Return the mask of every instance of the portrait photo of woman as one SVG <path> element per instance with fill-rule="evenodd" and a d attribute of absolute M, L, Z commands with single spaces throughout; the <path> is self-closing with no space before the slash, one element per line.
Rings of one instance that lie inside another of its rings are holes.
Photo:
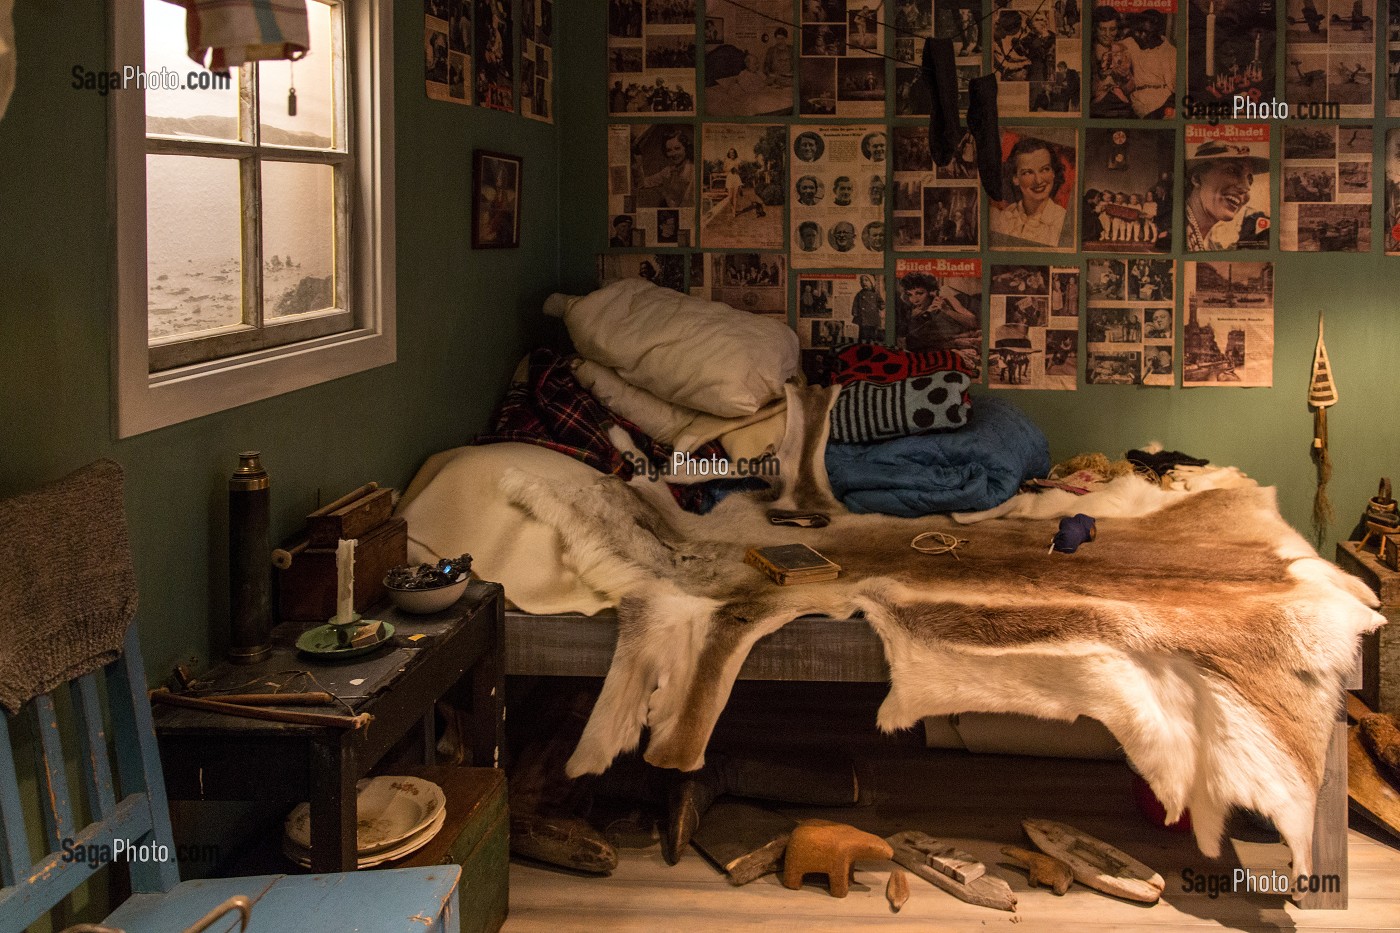
<path fill-rule="evenodd" d="M 1076 213 L 1068 210 L 1075 186 L 1077 157 L 1074 131 L 1051 128 L 1036 128 L 1032 130 L 1003 130 L 1003 192 L 1009 200 L 992 203 L 990 221 L 992 249 L 1037 249 L 1053 251 L 1070 251 L 1076 241 Z"/>

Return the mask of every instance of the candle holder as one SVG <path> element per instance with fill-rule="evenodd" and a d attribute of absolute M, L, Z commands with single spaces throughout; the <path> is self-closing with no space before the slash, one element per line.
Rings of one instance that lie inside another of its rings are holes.
<path fill-rule="evenodd" d="M 356 658 L 377 650 L 391 640 L 396 628 L 388 621 L 366 620 L 355 612 L 349 621 L 341 622 L 336 616 L 324 624 L 308 630 L 297 639 L 296 647 L 303 654 L 325 660 L 335 660 Z M 372 625 L 375 629 L 372 638 L 362 638 L 358 633 Z"/>

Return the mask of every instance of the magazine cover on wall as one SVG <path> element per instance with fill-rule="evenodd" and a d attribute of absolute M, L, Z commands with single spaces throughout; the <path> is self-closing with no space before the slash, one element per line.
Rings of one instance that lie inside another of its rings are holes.
<path fill-rule="evenodd" d="M 1183 386 L 1210 386 L 1271 387 L 1274 350 L 1274 270 L 1272 262 L 1187 262 L 1185 274 L 1186 318 L 1183 330 Z"/>
<path fill-rule="evenodd" d="M 1085 384 L 1107 384 L 1171 386 L 1174 382 L 1175 261 L 1163 259 L 1092 259 L 1088 261 L 1088 299 L 1086 317 Z"/>
<path fill-rule="evenodd" d="M 1176 0 L 1098 0 L 1094 6 L 1090 28 L 1090 51 L 1091 75 L 1089 115 L 1096 118 L 1129 119 L 1169 119 L 1176 116 L 1177 62 L 1176 31 Z"/>
<path fill-rule="evenodd" d="M 983 30 L 982 0 L 901 0 L 894 5 L 895 92 L 894 96 L 895 114 L 899 116 L 928 116 L 931 111 L 931 96 L 921 74 L 923 39 L 934 36 L 952 39 L 958 90 L 958 109 L 964 113 L 968 106 L 968 82 L 982 72 Z M 1077 0 L 1068 1 L 1077 11 Z"/>
<path fill-rule="evenodd" d="M 608 110 L 610 114 L 692 115 L 695 111 L 696 77 L 695 0 L 608 0 Z"/>
<path fill-rule="evenodd" d="M 1282 196 L 1280 226 L 1280 247 L 1285 251 L 1369 252 L 1371 245 L 1372 162 L 1373 131 L 1370 126 L 1305 125 L 1283 127 Z"/>
<path fill-rule="evenodd" d="M 521 111 L 523 116 L 548 123 L 553 123 L 554 58 L 553 53 L 553 0 L 522 0 L 521 49 Z"/>
<path fill-rule="evenodd" d="M 792 114 L 795 46 L 791 27 L 783 24 L 791 19 L 793 8 L 790 0 L 708 0 L 705 9 L 705 108 L 707 115 L 719 117 L 785 115 Z"/>
<path fill-rule="evenodd" d="M 1078 211 L 1073 209 L 1077 172 L 1077 133 L 1074 129 L 1053 127 L 1004 127 L 1002 131 L 1003 191 L 1008 200 L 992 202 L 990 214 L 991 246 L 993 250 L 1028 250 L 1062 252 L 1073 251 L 1078 240 L 1077 225 Z"/>
<path fill-rule="evenodd" d="M 683 253 L 651 254 L 628 253 L 624 254 L 612 253 L 597 255 L 598 287 L 623 278 L 640 277 L 663 287 L 685 293 L 687 261 L 689 257 Z"/>
<path fill-rule="evenodd" d="M 1234 96 L 1239 95 L 1256 102 L 1271 100 L 1276 96 L 1275 58 L 1277 0 L 1189 0 L 1188 19 L 1188 95 L 1197 104 L 1230 104 Z"/>
<path fill-rule="evenodd" d="M 977 380 L 981 378 L 982 319 L 982 264 L 980 259 L 929 259 L 901 258 L 896 260 L 896 346 L 913 351 L 946 350 L 957 352 Z"/>
<path fill-rule="evenodd" d="M 887 168 L 888 137 L 881 125 L 846 125 L 842 126 L 790 126 L 792 195 L 790 216 L 791 234 L 791 264 L 793 268 L 883 268 L 886 236 L 884 226 L 884 180 Z"/>
<path fill-rule="evenodd" d="M 1285 98 L 1289 104 L 1331 102 L 1339 105 L 1341 117 L 1372 117 L 1374 112 L 1376 0 L 1334 0 L 1329 4 L 1324 0 L 1285 0 L 1287 25 L 1285 32 Z"/>
<path fill-rule="evenodd" d="M 471 0 L 425 0 L 425 95 L 431 99 L 467 105 L 472 104 L 472 11 Z"/>
<path fill-rule="evenodd" d="M 933 164 L 929 146 L 929 126 L 897 126 L 893 127 L 894 231 L 894 249 L 898 251 L 974 251 L 979 248 L 980 188 L 973 140 L 970 134 L 965 134 L 949 165 L 940 167 Z"/>
<path fill-rule="evenodd" d="M 1185 128 L 1185 171 L 1183 175 L 1186 247 L 1188 252 L 1269 248 L 1271 225 L 1269 213 L 1271 196 L 1270 149 L 1270 127 L 1264 124 L 1188 124 Z"/>
<path fill-rule="evenodd" d="M 800 0 L 799 115 L 814 117 L 883 117 L 885 112 L 884 30 L 881 24 L 881 4 L 862 0 Z"/>
<path fill-rule="evenodd" d="M 798 275 L 798 311 L 797 330 L 801 349 L 828 349 L 839 344 L 856 340 L 881 343 L 886 341 L 885 286 L 883 274 L 873 273 L 830 275 Z"/>
<path fill-rule="evenodd" d="M 1093 127 L 1086 129 L 1082 213 L 1083 250 L 1125 253 L 1171 252 L 1175 149 L 1175 129 L 1133 128 L 1108 129 Z"/>
<path fill-rule="evenodd" d="M 1400 255 L 1400 127 L 1392 127 L 1387 130 L 1385 145 L 1385 251 L 1387 255 Z"/>
<path fill-rule="evenodd" d="M 722 302 L 735 308 L 761 314 L 780 314 L 786 316 L 788 305 L 786 260 L 781 253 L 744 252 L 740 253 L 701 253 L 700 275 L 692 275 L 690 293 L 694 296 Z"/>
<path fill-rule="evenodd" d="M 988 326 L 991 334 L 987 360 L 989 386 L 1000 388 L 1071 390 L 1076 389 L 1078 333 L 1079 268 L 1040 265 L 993 265 L 990 269 L 991 288 Z"/>
<path fill-rule="evenodd" d="M 787 129 L 780 125 L 710 123 L 703 126 L 700 241 L 705 248 L 738 247 L 756 249 L 782 249 L 785 229 L 786 178 L 785 169 Z"/>
<path fill-rule="evenodd" d="M 693 246 L 695 192 L 694 128 L 688 124 L 658 124 L 610 125 L 608 129 L 608 175 L 609 245 L 616 247 Z"/>
<path fill-rule="evenodd" d="M 513 32 L 512 3 L 508 0 L 475 0 L 476 17 L 475 56 L 476 76 L 475 85 L 477 105 L 512 113 L 515 109 L 513 60 L 514 42 Z"/>
<path fill-rule="evenodd" d="M 993 65 L 997 77 L 999 113 L 1003 116 L 1078 116 L 1081 111 L 1081 89 L 1082 47 L 1079 4 L 1050 4 L 1044 0 L 1010 0 L 998 7 L 989 20 Z"/>

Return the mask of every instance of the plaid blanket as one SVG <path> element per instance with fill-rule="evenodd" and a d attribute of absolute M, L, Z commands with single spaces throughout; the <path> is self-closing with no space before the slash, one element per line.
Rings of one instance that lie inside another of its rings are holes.
<path fill-rule="evenodd" d="M 548 348 L 539 348 L 528 354 L 526 380 L 512 385 L 492 418 L 490 430 L 473 441 L 476 445 L 506 442 L 520 442 L 546 447 L 573 457 L 598 470 L 630 481 L 638 470 L 611 441 L 607 433 L 614 426 L 621 428 L 658 471 L 669 469 L 673 449 L 642 432 L 634 424 L 608 410 L 577 381 L 569 359 Z M 766 487 L 761 480 L 746 478 L 685 485 L 668 484 L 668 488 L 684 510 L 704 514 L 728 492 Z M 712 441 L 691 452 L 696 459 L 727 457 L 719 441 Z"/>

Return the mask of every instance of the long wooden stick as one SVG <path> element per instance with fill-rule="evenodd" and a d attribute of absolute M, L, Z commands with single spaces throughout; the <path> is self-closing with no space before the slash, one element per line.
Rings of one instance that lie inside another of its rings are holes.
<path fill-rule="evenodd" d="M 353 716 L 273 709 L 229 703 L 175 694 L 163 687 L 150 692 L 151 701 L 163 704 L 274 722 L 353 729 L 365 728 L 373 719 L 372 714 L 364 713 Z"/>
<path fill-rule="evenodd" d="M 235 694 L 215 694 L 190 697 L 196 699 L 206 699 L 226 703 L 231 703 L 252 706 L 311 706 L 330 705 L 336 703 L 336 698 L 328 692 L 313 691 L 302 693 L 257 693 Z"/>
<path fill-rule="evenodd" d="M 376 482 L 370 482 L 334 500 L 311 513 L 309 517 L 315 517 L 329 514 L 377 490 L 380 485 Z"/>

